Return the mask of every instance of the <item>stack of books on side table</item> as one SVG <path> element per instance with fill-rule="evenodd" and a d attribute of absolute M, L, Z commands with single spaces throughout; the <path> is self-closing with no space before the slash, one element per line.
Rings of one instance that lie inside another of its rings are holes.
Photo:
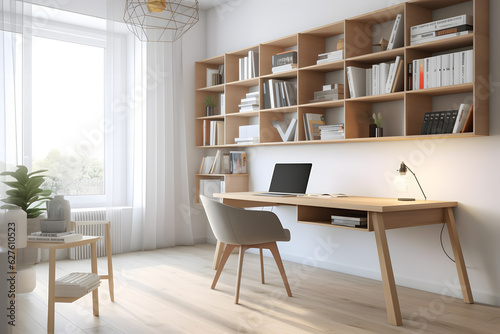
<path fill-rule="evenodd" d="M 367 225 L 367 217 L 365 216 L 356 216 L 358 217 L 350 216 L 340 216 L 332 215 L 331 218 L 331 223 L 334 225 L 344 226 L 351 227 L 366 227 Z"/>
<path fill-rule="evenodd" d="M 71 273 L 63 277 L 56 280 L 55 285 L 55 297 L 80 297 L 90 292 L 99 287 L 101 281 L 99 275 L 92 273 L 82 273 L 74 272 L 76 273 Z"/>
<path fill-rule="evenodd" d="M 82 239 L 82 234 L 78 234 L 73 231 L 67 231 L 69 232 L 51 233 L 35 232 L 28 236 L 28 241 L 33 242 L 42 242 L 61 243 L 65 243 L 70 242 L 77 241 Z"/>

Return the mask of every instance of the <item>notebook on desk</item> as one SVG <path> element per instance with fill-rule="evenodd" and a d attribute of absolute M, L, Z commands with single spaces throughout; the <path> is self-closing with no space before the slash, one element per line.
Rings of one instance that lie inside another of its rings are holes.
<path fill-rule="evenodd" d="M 312 165 L 311 163 L 277 163 L 274 168 L 274 169 L 269 189 L 269 192 L 257 193 L 254 195 L 265 196 L 295 196 L 307 193 L 306 192 L 308 182 Z"/>

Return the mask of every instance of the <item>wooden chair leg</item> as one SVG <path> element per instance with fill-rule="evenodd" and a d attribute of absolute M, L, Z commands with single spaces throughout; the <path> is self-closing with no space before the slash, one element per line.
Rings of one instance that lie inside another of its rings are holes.
<path fill-rule="evenodd" d="M 245 252 L 247 248 L 245 246 L 241 245 L 240 247 L 238 265 L 237 274 L 237 278 L 235 296 L 235 304 L 238 304 L 239 298 L 239 294 L 241 281 L 243 261 L 244 256 L 244 252 Z"/>
<path fill-rule="evenodd" d="M 259 248 L 260 254 L 261 273 L 261 278 L 262 284 L 265 284 L 264 269 L 264 264 L 263 253 L 263 249 L 261 248 Z"/>
<path fill-rule="evenodd" d="M 272 243 L 269 248 L 275 260 L 277 265 L 283 281 L 288 295 L 290 297 L 292 297 L 292 295 L 286 275 L 285 271 L 279 251 L 276 243 Z"/>
<path fill-rule="evenodd" d="M 236 246 L 234 245 L 227 244 L 225 247 L 220 263 L 218 265 L 217 271 L 212 284 L 211 289 L 215 289 L 215 287 L 223 269 L 231 253 Z"/>
<path fill-rule="evenodd" d="M 223 253 L 225 244 L 219 241 L 217 241 L 216 248 L 213 261 L 212 269 L 217 270 Z"/>

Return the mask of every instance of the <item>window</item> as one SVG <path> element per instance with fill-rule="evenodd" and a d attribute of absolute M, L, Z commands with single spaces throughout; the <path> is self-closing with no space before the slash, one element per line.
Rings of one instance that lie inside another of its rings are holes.
<path fill-rule="evenodd" d="M 127 37 L 122 30 L 110 33 L 106 29 L 106 20 L 34 5 L 30 5 L 32 34 L 24 33 L 23 38 L 24 55 L 16 61 L 22 63 L 23 93 L 23 142 L 22 163 L 33 169 L 48 169 L 47 185 L 56 194 L 67 195 L 72 207 L 105 206 L 108 181 L 121 182 L 117 178 L 127 175 L 127 142 L 128 120 L 121 115 L 115 122 L 114 96 L 127 96 L 128 82 L 132 76 L 127 73 L 127 51 L 133 52 L 133 48 L 127 48 Z M 113 198 L 113 205 L 126 205 L 127 193 Z M 113 47 L 120 50 L 113 52 Z"/>

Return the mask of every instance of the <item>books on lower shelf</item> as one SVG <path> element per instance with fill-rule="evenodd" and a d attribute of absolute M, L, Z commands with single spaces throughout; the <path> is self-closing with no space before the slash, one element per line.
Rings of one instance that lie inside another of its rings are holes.
<path fill-rule="evenodd" d="M 403 61 L 401 56 L 397 56 L 393 62 L 385 62 L 377 64 L 373 64 L 371 68 L 363 68 L 352 66 L 347 67 L 347 74 L 350 96 L 352 98 L 392 93 L 398 91 L 402 91 L 404 88 L 404 84 Z"/>
<path fill-rule="evenodd" d="M 285 107 L 289 106 L 293 106 L 297 104 L 297 82 L 271 79 L 264 82 L 263 81 L 264 102 L 264 108 L 267 109 Z"/>
<path fill-rule="evenodd" d="M 207 156 L 202 158 L 198 174 L 220 174 L 221 172 L 222 164 L 222 160 L 223 156 L 220 150 L 217 150 L 216 154 L 213 156 Z"/>
<path fill-rule="evenodd" d="M 230 173 L 233 174 L 246 174 L 247 172 L 247 156 L 245 151 L 230 151 Z"/>
<path fill-rule="evenodd" d="M 413 90 L 432 88 L 459 84 L 470 83 L 473 81 L 473 59 L 474 55 L 472 50 L 458 52 L 420 59 L 416 59 L 412 61 L 412 86 Z"/>
<path fill-rule="evenodd" d="M 438 111 L 425 113 L 420 134 L 424 135 L 431 134 L 462 133 L 467 132 L 472 132 L 473 105 L 469 104 L 461 104 L 459 110 Z"/>
<path fill-rule="evenodd" d="M 203 146 L 223 145 L 225 141 L 224 132 L 224 121 L 217 121 L 203 120 L 204 124 L 203 129 Z"/>
<path fill-rule="evenodd" d="M 353 227 L 366 227 L 367 225 L 367 216 L 365 215 L 361 216 L 342 216 L 332 215 L 331 218 L 331 223 L 334 225 Z"/>
<path fill-rule="evenodd" d="M 320 126 L 321 126 L 325 125 L 324 114 L 306 113 L 303 115 L 304 119 L 304 124 L 305 134 L 306 140 L 319 140 L 321 139 L 320 132 Z"/>
<path fill-rule="evenodd" d="M 74 298 L 83 296 L 88 293 L 99 287 L 101 280 L 98 274 L 90 273 L 84 273 L 74 272 L 60 278 L 55 281 L 55 297 L 69 297 Z"/>
<path fill-rule="evenodd" d="M 71 231 L 69 232 L 53 233 L 49 233 L 35 232 L 27 236 L 27 240 L 31 242 L 38 242 L 59 243 L 64 243 L 82 240 L 83 236 L 82 234 L 75 233 L 75 231 Z"/>

